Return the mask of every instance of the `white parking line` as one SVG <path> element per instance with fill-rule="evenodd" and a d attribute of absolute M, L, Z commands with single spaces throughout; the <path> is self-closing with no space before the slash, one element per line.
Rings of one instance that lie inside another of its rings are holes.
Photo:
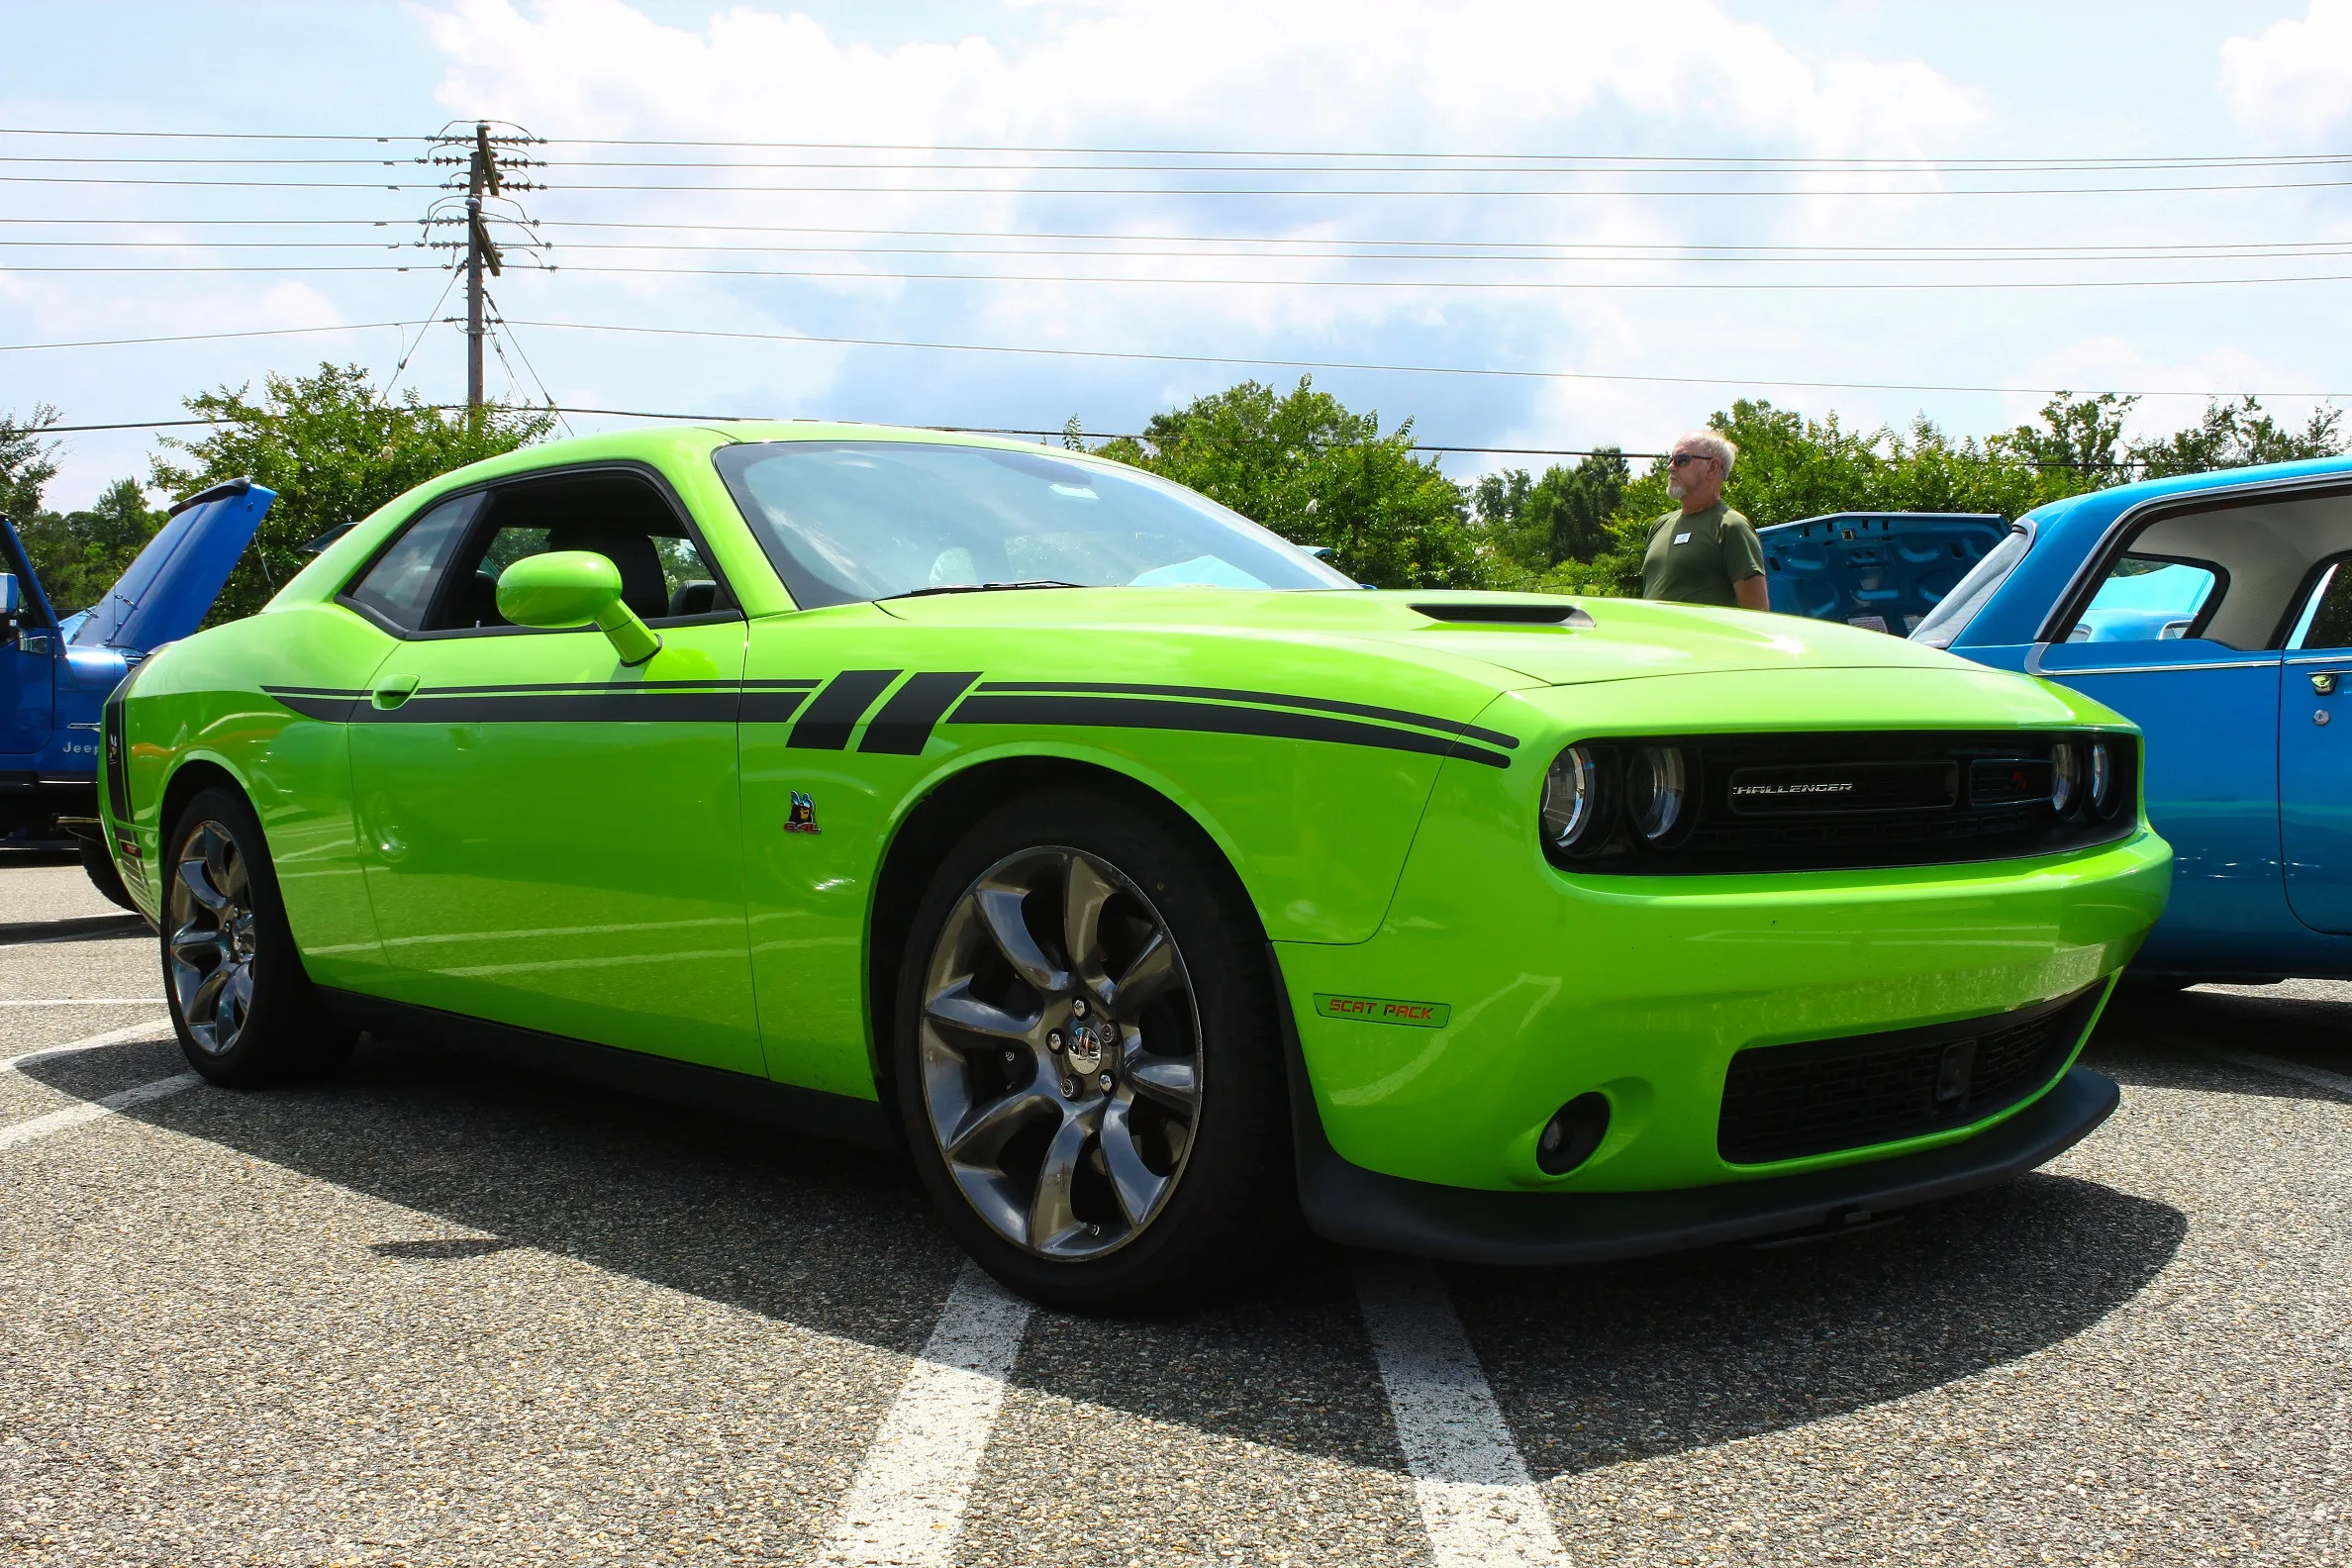
<path fill-rule="evenodd" d="M 968 1263 L 952 1290 L 931 1335 L 873 1439 L 861 1469 L 841 1508 L 831 1544 L 821 1562 L 850 1568 L 921 1568 L 954 1562 L 963 1511 L 1005 1396 L 1007 1380 L 1033 1310 Z"/>
<path fill-rule="evenodd" d="M 1441 1282 L 1427 1265 L 1391 1257 L 1358 1253 L 1354 1263 L 1358 1298 L 1438 1568 L 1562 1568 L 1566 1562 L 1556 1532 Z"/>
<path fill-rule="evenodd" d="M 25 1063 L 127 1042 L 154 1038 L 171 1028 L 166 1017 L 111 1030 L 58 1045 L 41 1048 L 0 1061 L 0 1074 L 20 1070 Z"/>
<path fill-rule="evenodd" d="M 202 1082 L 197 1074 L 190 1072 L 145 1083 L 89 1103 L 85 1103 L 0 1127 L 0 1150 L 5 1150 L 42 1137 L 108 1117 L 130 1108 L 175 1094 Z"/>
<path fill-rule="evenodd" d="M 2352 1096 L 2352 1077 L 2330 1071 L 2257 1053 L 2213 1050 L 2209 1054 L 2234 1064 L 2305 1082 L 2343 1095 Z"/>
<path fill-rule="evenodd" d="M 0 998 L 0 1008 L 77 1007 L 96 1006 L 147 1006 L 156 1004 L 161 998 L 151 995 L 138 998 L 94 998 L 39 999 Z"/>

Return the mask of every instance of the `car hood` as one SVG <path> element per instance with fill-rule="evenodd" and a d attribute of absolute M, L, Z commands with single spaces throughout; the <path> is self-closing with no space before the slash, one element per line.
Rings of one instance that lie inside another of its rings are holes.
<path fill-rule="evenodd" d="M 886 600 L 875 607 L 901 620 L 922 625 L 1221 635 L 1278 641 L 1359 645 L 1433 666 L 1485 665 L 1498 686 L 1562 685 L 1647 676 L 1798 668 L 1955 668 L 1966 661 L 1875 632 L 1795 617 L 1629 600 L 1462 592 L 1258 592 L 1235 589 L 1026 589 Z M 1533 624 L 1455 618 L 1518 611 L 1574 612 L 1567 623 Z"/>
<path fill-rule="evenodd" d="M 174 506 L 166 523 L 70 635 L 73 646 L 143 652 L 192 634 L 210 610 L 275 497 L 275 492 L 242 479 L 209 489 Z"/>

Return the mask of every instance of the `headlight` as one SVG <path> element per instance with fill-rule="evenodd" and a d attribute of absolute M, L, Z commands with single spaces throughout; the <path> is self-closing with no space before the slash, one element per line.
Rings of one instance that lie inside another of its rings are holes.
<path fill-rule="evenodd" d="M 2050 802 L 2057 815 L 2064 816 L 2073 810 L 2080 796 L 2082 761 L 2076 744 L 2061 741 L 2052 747 L 2052 778 Z"/>
<path fill-rule="evenodd" d="M 2089 784 L 2089 799 L 2093 810 L 2102 817 L 2109 815 L 2112 804 L 2111 797 L 2114 786 L 2114 772 L 2107 743 L 2103 740 L 2092 742 L 2090 749 Z"/>
<path fill-rule="evenodd" d="M 1610 780 L 1603 755 L 1581 744 L 1565 748 L 1555 759 L 1545 778 L 1540 812 L 1541 833 L 1546 849 L 1574 855 L 1592 851 L 1608 836 Z"/>
<path fill-rule="evenodd" d="M 1687 769 L 1683 753 L 1678 747 L 1644 747 L 1633 755 L 1627 771 L 1627 810 L 1642 836 L 1655 843 L 1666 839 L 1686 817 Z"/>

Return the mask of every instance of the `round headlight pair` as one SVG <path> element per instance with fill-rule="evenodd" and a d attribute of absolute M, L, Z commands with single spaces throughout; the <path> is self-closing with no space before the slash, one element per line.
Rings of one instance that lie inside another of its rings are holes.
<path fill-rule="evenodd" d="M 1618 796 L 1634 831 L 1653 844 L 1669 840 L 1690 817 L 1690 767 L 1678 746 L 1643 746 L 1621 761 L 1613 748 L 1577 744 L 1562 750 L 1545 777 L 1540 813 L 1541 833 L 1546 851 L 1574 856 L 1589 855 L 1605 845 L 1617 829 Z"/>
<path fill-rule="evenodd" d="M 2050 803 L 2059 816 L 2068 816 L 2087 803 L 2089 810 L 2102 817 L 2110 815 L 2115 805 L 2117 771 L 2107 740 L 2092 740 L 2086 749 L 2071 741 L 2061 741 L 2052 748 L 2053 773 Z"/>

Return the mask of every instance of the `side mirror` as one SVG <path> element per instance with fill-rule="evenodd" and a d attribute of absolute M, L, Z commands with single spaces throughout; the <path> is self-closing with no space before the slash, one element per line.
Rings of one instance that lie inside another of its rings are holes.
<path fill-rule="evenodd" d="M 526 557 L 512 564 L 499 578 L 496 595 L 499 613 L 514 625 L 545 629 L 562 629 L 594 624 L 608 637 L 626 668 L 643 664 L 661 648 L 661 640 L 623 600 L 620 571 L 608 557 L 592 551 L 553 551 Z"/>

